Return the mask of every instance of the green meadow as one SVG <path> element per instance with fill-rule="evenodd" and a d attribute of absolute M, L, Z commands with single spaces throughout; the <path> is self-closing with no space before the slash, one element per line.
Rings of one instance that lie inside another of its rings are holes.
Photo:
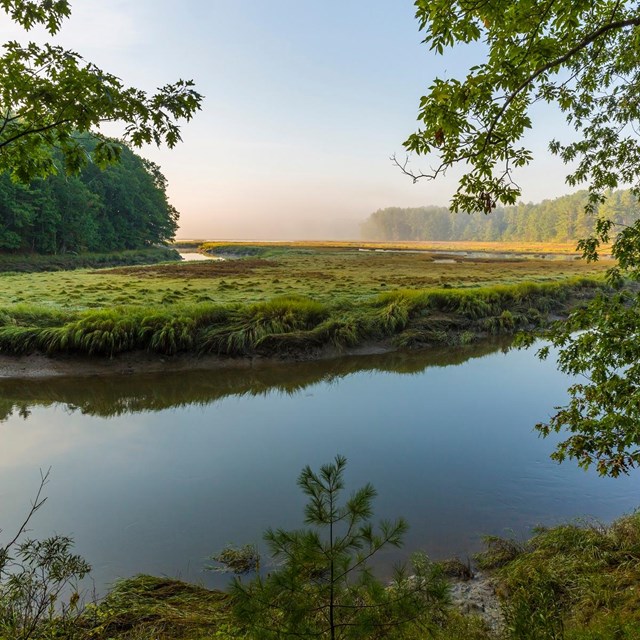
<path fill-rule="evenodd" d="M 589 265 L 569 254 L 547 255 L 511 252 L 505 257 L 421 251 L 390 245 L 358 245 L 354 243 L 209 244 L 200 250 L 225 259 L 205 261 L 33 273 L 5 272 L 1 274 L 0 351 L 8 355 L 41 352 L 52 355 L 62 353 L 110 356 L 139 349 L 164 354 L 186 353 L 237 356 L 257 355 L 310 356 L 328 347 L 342 349 L 382 341 L 394 347 L 468 343 L 486 335 L 506 333 L 538 326 L 551 316 L 560 315 L 602 287 L 604 269 L 612 265 L 605 260 Z"/>

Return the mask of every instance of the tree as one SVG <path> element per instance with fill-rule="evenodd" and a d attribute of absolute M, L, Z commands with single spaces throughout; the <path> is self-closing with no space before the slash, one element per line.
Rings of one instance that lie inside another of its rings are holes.
<path fill-rule="evenodd" d="M 458 163 L 466 168 L 451 203 L 453 210 L 491 212 L 498 203 L 513 204 L 521 194 L 512 172 L 530 163 L 533 154 L 520 141 L 532 125 L 531 108 L 539 100 L 559 107 L 572 133 L 568 142 L 552 139 L 548 149 L 568 164 L 567 184 L 589 186 L 586 212 L 594 214 L 611 189 L 628 184 L 636 199 L 640 193 L 640 101 L 640 6 L 631 0 L 479 0 L 416 0 L 416 15 L 430 50 L 441 56 L 450 46 L 474 46 L 474 61 L 484 53 L 484 59 L 470 68 L 465 78 L 436 79 L 420 102 L 419 117 L 422 127 L 404 143 L 408 151 L 438 157 L 433 171 L 411 171 L 408 161 L 394 161 L 415 180 L 434 179 Z M 609 297 L 602 296 L 555 327 L 549 337 L 560 349 L 559 367 L 565 372 L 585 377 L 569 389 L 571 399 L 545 424 L 537 425 L 543 434 L 566 430 L 570 434 L 553 455 L 557 459 L 576 458 L 582 467 L 595 463 L 601 474 L 619 475 L 640 464 L 640 300 L 636 286 Z M 598 218 L 594 235 L 578 243 L 587 260 L 597 260 L 601 243 L 613 240 L 612 252 L 619 264 L 608 273 L 609 284 L 618 289 L 625 280 L 637 283 L 640 278 L 640 221 L 620 227 L 612 219 Z"/>
<path fill-rule="evenodd" d="M 110 251 L 144 248 L 173 239 L 177 225 L 178 212 L 167 200 L 166 181 L 158 166 L 136 155 L 126 144 L 122 143 L 119 162 L 102 170 L 92 163 L 73 176 L 53 175 L 33 180 L 29 185 L 12 182 L 7 174 L 0 175 L 0 249 L 53 254 Z M 92 135 L 81 143 L 88 155 L 98 142 Z M 57 151 L 53 156 L 54 160 L 61 160 Z"/>
<path fill-rule="evenodd" d="M 387 545 L 399 547 L 408 524 L 403 520 L 381 522 L 378 534 L 369 521 L 372 515 L 371 502 L 377 493 L 369 483 L 352 494 L 344 503 L 340 503 L 346 459 L 337 455 L 333 463 L 322 466 L 318 474 L 307 467 L 300 474 L 298 484 L 309 499 L 305 509 L 305 523 L 314 527 L 299 531 L 267 530 L 265 539 L 277 564 L 275 570 L 264 578 L 259 575 L 246 585 L 236 578 L 232 591 L 238 623 L 250 630 L 254 638 L 345 638 L 402 638 L 410 626 L 421 627 L 437 618 L 447 603 L 447 585 L 439 569 L 423 556 L 415 557 L 413 577 L 398 569 L 391 584 L 386 586 L 373 576 L 368 563 L 373 556 Z M 222 553 L 214 559 L 225 561 Z"/>
<path fill-rule="evenodd" d="M 0 638 L 10 638 L 14 640 L 28 640 L 32 638 L 70 638 L 74 637 L 73 628 L 82 611 L 81 600 L 77 583 L 90 572 L 91 567 L 82 557 L 72 552 L 73 540 L 66 536 L 58 535 L 42 540 L 22 539 L 32 518 L 45 502 L 42 492 L 48 480 L 49 472 L 42 474 L 39 488 L 26 518 L 9 542 L 0 547 Z"/>
<path fill-rule="evenodd" d="M 38 45 L 32 42 L 25 45 L 13 41 L 5 43 L 0 60 L 0 172 L 9 172 L 13 178 L 25 182 L 57 171 L 53 149 L 59 149 L 63 169 L 74 174 L 89 161 L 81 139 L 90 131 L 99 137 L 90 157 L 100 167 L 119 159 L 121 148 L 118 142 L 95 133 L 101 123 L 113 121 L 124 123 L 124 139 L 139 148 L 144 143 L 166 144 L 172 148 L 180 139 L 179 119 L 189 120 L 200 107 L 202 99 L 191 80 L 180 80 L 160 88 L 156 94 L 150 95 L 139 89 L 125 86 L 120 79 L 85 60 L 77 53 L 53 44 Z M 44 25 L 51 35 L 58 33 L 64 19 L 70 15 L 69 0 L 0 0 L 0 7 L 17 23 L 28 30 L 37 24 Z"/>

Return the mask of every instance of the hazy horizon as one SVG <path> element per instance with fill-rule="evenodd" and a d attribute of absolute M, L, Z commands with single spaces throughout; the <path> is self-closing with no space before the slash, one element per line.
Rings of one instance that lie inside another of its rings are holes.
<path fill-rule="evenodd" d="M 377 208 L 446 205 L 454 192 L 457 172 L 453 171 L 440 181 L 414 183 L 393 166 L 389 158 L 394 153 L 404 158 L 402 143 L 416 128 L 419 99 L 436 76 L 459 75 L 479 60 L 480 47 L 458 47 L 443 58 L 435 57 L 421 41 L 412 1 L 372 0 L 363 12 L 361 3 L 351 0 L 335 3 L 301 3 L 292 1 L 228 3 L 223 0 L 187 0 L 177 12 L 175 3 L 164 0 L 112 1 L 86 0 L 72 3 L 72 14 L 55 40 L 132 85 L 149 91 L 180 78 L 191 78 L 205 98 L 202 111 L 182 127 L 183 141 L 173 150 L 144 147 L 139 153 L 159 164 L 168 181 L 168 196 L 181 215 L 177 238 L 358 239 L 360 223 Z M 534 112 L 535 131 L 527 141 L 537 161 L 514 175 L 523 188 L 522 201 L 537 201 L 571 192 L 564 182 L 565 166 L 545 150 L 550 137 L 566 138 L 572 134 L 558 113 L 539 105 Z M 0 40 L 51 40 L 42 30 L 25 33 L 7 19 L 0 23 Z M 428 168 L 430 159 L 414 160 L 412 166 Z M 106 133 L 119 136 L 122 127 L 108 126 Z"/>

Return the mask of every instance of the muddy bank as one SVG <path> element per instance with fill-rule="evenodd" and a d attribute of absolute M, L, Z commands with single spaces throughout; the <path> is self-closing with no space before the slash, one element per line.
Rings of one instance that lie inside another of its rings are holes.
<path fill-rule="evenodd" d="M 344 356 L 357 356 L 389 353 L 395 350 L 390 342 L 379 342 L 342 350 L 330 347 L 312 354 L 297 355 L 293 357 L 277 356 L 269 357 L 265 356 L 227 357 L 212 355 L 203 355 L 185 354 L 169 356 L 141 351 L 123 353 L 108 357 L 73 355 L 58 355 L 51 357 L 41 354 L 36 354 L 20 356 L 0 355 L 0 379 L 5 378 L 25 379 L 78 376 L 104 376 L 149 373 L 228 369 L 247 369 L 264 364 L 332 359 Z"/>
<path fill-rule="evenodd" d="M 490 576 L 481 572 L 476 572 L 471 579 L 465 580 L 460 579 L 451 581 L 451 596 L 452 604 L 464 614 L 477 616 L 483 619 L 491 631 L 498 633 L 504 629 L 504 619 L 493 581 Z"/>

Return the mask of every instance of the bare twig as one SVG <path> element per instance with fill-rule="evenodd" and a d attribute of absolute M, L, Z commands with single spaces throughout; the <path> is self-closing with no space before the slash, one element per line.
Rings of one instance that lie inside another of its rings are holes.
<path fill-rule="evenodd" d="M 17 531 L 14 537 L 10 542 L 0 549 L 0 557 L 5 557 L 9 549 L 13 547 L 22 534 L 27 530 L 27 527 L 31 519 L 36 512 L 46 501 L 48 497 L 41 497 L 44 488 L 48 482 L 51 469 L 50 467 L 46 472 L 40 471 L 40 475 L 41 477 L 39 486 L 34 499 L 31 503 L 30 509 L 24 521 Z"/>

